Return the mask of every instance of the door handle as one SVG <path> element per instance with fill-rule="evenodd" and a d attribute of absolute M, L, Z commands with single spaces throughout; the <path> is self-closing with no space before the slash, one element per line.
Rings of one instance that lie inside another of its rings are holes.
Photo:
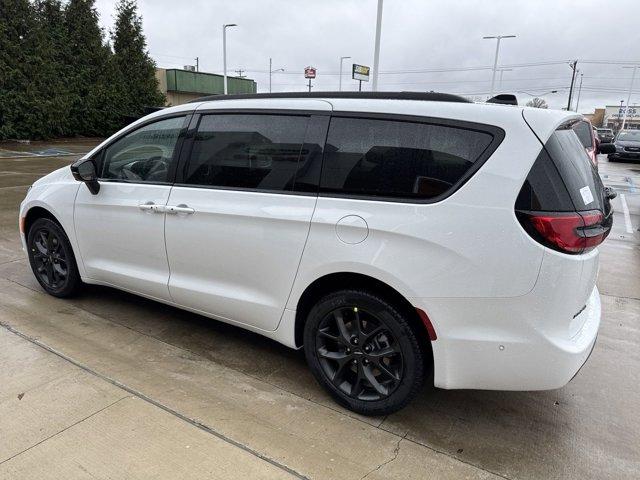
<path fill-rule="evenodd" d="M 148 202 L 148 203 L 138 205 L 138 208 L 143 211 L 147 211 L 156 212 L 157 210 L 158 205 L 157 205 L 152 202 Z"/>
<path fill-rule="evenodd" d="M 195 213 L 195 209 L 191 208 L 184 204 L 178 204 L 180 205 L 173 206 L 169 206 L 169 205 L 164 208 L 164 211 L 169 214 L 177 214 L 181 213 L 186 214 L 191 214 Z"/>

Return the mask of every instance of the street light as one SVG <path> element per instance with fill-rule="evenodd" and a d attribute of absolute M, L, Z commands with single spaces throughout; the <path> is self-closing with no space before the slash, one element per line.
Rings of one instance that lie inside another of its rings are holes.
<path fill-rule="evenodd" d="M 343 60 L 352 58 L 349 56 L 343 56 L 341 57 L 340 58 L 339 80 L 339 91 L 343 90 L 342 89 L 342 74 L 343 64 Z"/>
<path fill-rule="evenodd" d="M 515 38 L 515 35 L 500 35 L 496 36 L 486 36 L 482 39 L 497 39 L 496 48 L 492 77 L 490 98 L 494 96 L 495 80 L 498 62 L 499 51 L 500 45 L 501 40 L 505 38 Z"/>
<path fill-rule="evenodd" d="M 502 86 L 503 74 L 505 71 L 513 71 L 513 69 L 503 69 L 505 68 L 501 69 L 500 70 L 499 85 L 499 89 L 502 90 Z"/>
<path fill-rule="evenodd" d="M 272 58 L 269 58 L 269 93 L 273 92 L 272 91 L 272 73 L 278 72 L 280 71 L 284 72 L 284 69 L 282 68 L 277 69 L 273 70 L 272 67 Z"/>
<path fill-rule="evenodd" d="M 223 24 L 223 58 L 224 88 L 224 92 L 225 96 L 228 92 L 227 77 L 227 73 L 226 50 L 226 29 L 230 27 L 236 27 L 238 24 Z"/>
<path fill-rule="evenodd" d="M 377 11 L 376 30 L 374 52 L 373 76 L 372 83 L 372 91 L 377 91 L 378 79 L 379 56 L 380 48 L 380 43 L 381 27 L 383 7 L 383 0 L 378 0 Z"/>
<path fill-rule="evenodd" d="M 639 66 L 635 65 L 632 67 L 631 66 L 625 67 L 622 68 L 631 68 L 634 70 L 633 71 L 626 105 L 627 105 L 625 110 L 624 113 L 622 125 L 621 130 L 624 130 L 626 124 L 627 116 L 629 109 L 630 101 L 632 93 L 633 86 L 635 78 L 636 71 L 638 67 Z"/>
<path fill-rule="evenodd" d="M 579 85 L 578 94 L 577 98 L 575 111 L 578 112 L 582 86 L 583 80 L 583 73 L 580 73 L 580 81 Z"/>

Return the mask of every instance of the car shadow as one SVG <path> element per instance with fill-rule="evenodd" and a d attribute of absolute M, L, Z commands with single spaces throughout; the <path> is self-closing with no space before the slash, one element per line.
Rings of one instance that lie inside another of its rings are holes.
<path fill-rule="evenodd" d="M 532 472 L 544 465 L 539 474 L 545 477 L 549 470 L 562 469 L 562 462 L 575 453 L 575 438 L 564 434 L 576 417 L 571 405 L 573 395 L 570 388 L 547 392 L 448 391 L 426 387 L 411 404 L 401 411 L 384 418 L 363 417 L 343 409 L 334 403 L 316 382 L 307 368 L 302 351 L 295 351 L 262 336 L 243 329 L 108 287 L 88 286 L 82 295 L 72 301 L 77 306 L 96 315 L 233 369 L 299 396 L 397 434 L 409 440 L 497 473 L 518 476 L 525 472 Z"/>

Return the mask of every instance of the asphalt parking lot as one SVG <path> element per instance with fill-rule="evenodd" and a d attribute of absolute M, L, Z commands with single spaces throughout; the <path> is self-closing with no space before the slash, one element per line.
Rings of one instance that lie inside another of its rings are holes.
<path fill-rule="evenodd" d="M 0 151 L 0 472 L 0 478 L 114 478 L 257 478 L 380 479 L 387 478 L 640 479 L 640 294 L 640 163 L 609 163 L 601 156 L 600 172 L 606 184 L 618 190 L 613 233 L 601 248 L 601 266 L 598 284 L 602 296 L 603 321 L 594 353 L 575 379 L 561 390 L 542 392 L 424 391 L 406 410 L 384 418 L 362 418 L 336 406 L 314 381 L 301 354 L 246 331 L 105 287 L 89 287 L 83 295 L 70 301 L 47 296 L 35 281 L 21 249 L 17 228 L 18 206 L 31 182 L 74 159 L 91 141 L 82 144 L 46 145 Z M 61 148 L 71 155 L 52 157 L 23 153 L 37 150 L 46 154 L 49 148 Z"/>

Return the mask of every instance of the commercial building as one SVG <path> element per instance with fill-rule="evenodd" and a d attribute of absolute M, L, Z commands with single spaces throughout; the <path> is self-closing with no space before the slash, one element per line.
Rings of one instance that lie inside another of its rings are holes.
<path fill-rule="evenodd" d="M 605 108 L 595 108 L 594 113 L 588 114 L 584 114 L 585 118 L 589 120 L 593 126 L 600 127 L 604 125 L 604 120 Z"/>
<path fill-rule="evenodd" d="M 156 75 L 159 85 L 159 90 L 166 95 L 166 105 L 171 106 L 183 104 L 200 97 L 207 95 L 222 95 L 224 91 L 223 75 L 177 69 L 168 69 L 156 68 Z M 253 79 L 228 76 L 228 94 L 237 94 L 256 93 L 257 89 L 257 84 Z"/>
<path fill-rule="evenodd" d="M 616 130 L 620 129 L 622 124 L 626 108 L 628 107 L 618 105 L 616 106 L 605 106 L 604 117 L 602 126 Z M 631 105 L 629 108 L 625 125 L 625 129 L 640 129 L 640 106 Z"/>

